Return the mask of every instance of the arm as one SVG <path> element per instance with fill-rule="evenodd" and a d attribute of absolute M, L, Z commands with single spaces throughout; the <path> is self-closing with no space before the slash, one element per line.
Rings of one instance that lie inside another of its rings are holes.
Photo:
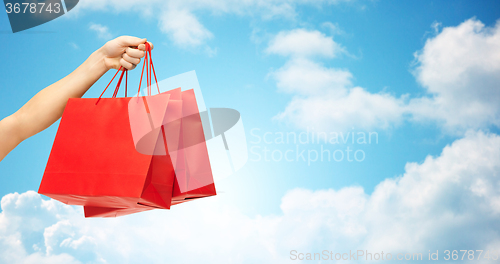
<path fill-rule="evenodd" d="M 42 90 L 32 98 L 22 107 L 18 111 L 11 115 L 0 121 L 0 161 L 13 149 L 24 140 L 38 133 L 47 128 L 61 117 L 67 102 L 69 98 L 79 98 L 103 75 L 110 69 L 117 69 L 121 66 L 130 70 L 136 67 L 140 60 L 144 55 L 145 45 L 146 39 L 141 39 L 134 37 L 123 36 L 110 41 L 89 56 L 88 59 L 75 70 L 67 76 Z"/>

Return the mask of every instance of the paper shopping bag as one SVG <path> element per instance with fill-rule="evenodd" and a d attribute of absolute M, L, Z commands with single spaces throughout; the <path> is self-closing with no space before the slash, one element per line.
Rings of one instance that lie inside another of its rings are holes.
<path fill-rule="evenodd" d="M 65 109 L 39 190 L 40 193 L 67 204 L 76 205 L 81 205 L 91 208 L 104 207 L 126 209 L 137 208 L 140 203 L 142 207 L 170 209 L 173 183 L 175 174 L 169 155 L 156 156 L 152 154 L 144 154 L 137 151 L 133 141 L 129 115 L 143 115 L 144 120 L 150 120 L 162 123 L 168 104 L 170 95 L 166 94 L 152 96 L 127 98 L 103 98 L 97 103 L 95 98 L 79 99 L 70 99 Z M 130 112 L 129 105 L 130 100 L 140 100 L 143 104 L 148 106 L 150 113 L 145 115 L 138 110 Z M 161 129 L 156 129 L 156 142 L 151 142 L 156 146 L 158 139 L 162 137 Z"/>
<path fill-rule="evenodd" d="M 177 158 L 172 159 L 176 174 L 174 185 L 172 203 L 173 205 L 194 199 L 216 195 L 215 187 L 211 168 L 201 119 L 196 100 L 194 90 L 190 90 L 182 91 L 181 95 L 182 103 L 182 115 L 179 142 L 178 143 L 178 149 L 170 152 L 170 155 Z"/>
<path fill-rule="evenodd" d="M 99 104 L 92 105 L 95 99 L 73 99 L 69 101 L 62 120 L 39 192 L 68 204 L 84 205 L 85 217 L 114 217 L 154 209 L 169 209 L 171 205 L 216 194 L 201 120 L 193 90 L 189 90 L 181 92 L 181 88 L 161 93 L 156 79 L 149 46 L 146 42 L 147 51 L 143 67 L 146 71 L 148 96 L 140 96 L 129 98 L 115 98 L 123 76 L 122 74 L 112 99 L 98 99 Z M 152 72 L 154 74 L 159 94 L 151 96 Z"/>
<path fill-rule="evenodd" d="M 179 88 L 163 93 L 170 96 L 164 119 L 162 124 L 155 124 L 155 128 L 161 126 L 160 136 L 157 141 L 156 147 L 152 148 L 151 139 L 156 139 L 156 131 L 144 123 L 144 119 L 133 115 L 130 116 L 130 124 L 136 150 L 141 153 L 148 155 L 153 154 L 153 158 L 168 155 L 172 162 L 175 171 L 175 175 L 172 198 L 172 205 L 204 197 L 216 195 L 215 185 L 213 179 L 201 120 L 193 90 L 183 91 Z M 149 210 L 154 208 L 140 204 L 125 208 L 85 206 L 85 217 L 114 217 Z M 133 99 L 129 103 L 129 108 L 135 107 L 136 103 L 142 101 Z"/>
<path fill-rule="evenodd" d="M 175 160 L 176 156 L 170 156 L 168 149 L 174 150 L 178 148 L 178 145 L 182 112 L 182 101 L 180 97 L 180 89 L 176 89 L 162 94 L 162 98 L 168 96 L 168 104 L 166 108 L 156 107 L 154 112 L 150 110 L 154 106 L 148 100 L 144 104 L 142 97 L 134 97 L 128 102 L 129 116 L 129 126 L 131 131 L 133 143 L 136 151 L 144 155 L 152 156 L 151 160 L 153 169 L 149 171 L 147 181 L 148 183 L 152 176 L 156 176 L 160 180 L 168 180 L 172 183 L 173 179 L 171 175 L 175 174 L 173 165 L 165 179 L 161 173 L 153 173 L 155 168 L 164 164 L 172 164 L 172 159 Z M 126 207 L 114 206 L 109 207 L 89 205 L 84 207 L 85 217 L 115 217 L 145 211 L 157 208 L 161 208 L 142 200 L 143 201 Z M 154 195 L 157 192 L 148 192 L 148 188 L 145 188 L 141 198 L 146 198 L 150 195 Z M 170 196 L 172 193 L 172 185 L 169 186 Z M 144 98 L 156 98 L 154 96 Z M 171 162 L 165 162 L 166 158 Z"/>

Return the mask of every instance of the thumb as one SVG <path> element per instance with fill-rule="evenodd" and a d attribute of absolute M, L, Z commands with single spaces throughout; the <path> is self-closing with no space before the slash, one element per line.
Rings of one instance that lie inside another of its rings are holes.
<path fill-rule="evenodd" d="M 130 36 L 121 36 L 120 38 L 119 36 L 119 41 L 120 45 L 124 47 L 135 46 L 140 46 L 138 45 L 143 44 L 148 40 L 145 38 L 141 38 Z"/>

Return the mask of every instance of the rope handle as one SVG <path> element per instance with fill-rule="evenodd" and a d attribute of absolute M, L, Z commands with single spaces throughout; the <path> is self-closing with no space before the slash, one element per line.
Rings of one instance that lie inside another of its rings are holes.
<path fill-rule="evenodd" d="M 104 94 L 115 78 L 120 71 L 122 71 L 114 92 L 112 98 L 116 98 L 117 95 L 123 79 L 124 74 L 125 76 L 125 97 L 127 97 L 127 92 L 128 74 L 128 70 L 123 68 L 121 65 L 120 67 L 115 74 L 104 90 L 99 97 L 96 103 L 96 105 L 98 104 Z"/>
<path fill-rule="evenodd" d="M 151 48 L 150 44 L 147 42 L 145 43 L 146 51 L 146 52 L 143 66 L 138 90 L 138 95 L 139 97 L 143 76 L 145 67 L 146 69 L 146 73 L 147 91 L 147 95 L 151 97 L 152 73 L 153 73 L 158 91 L 159 94 L 161 92 L 160 91 L 152 59 Z M 148 55 L 149 52 L 149 57 Z"/>
<path fill-rule="evenodd" d="M 158 91 L 159 94 L 160 91 L 155 71 L 152 59 L 151 48 L 150 44 L 147 41 L 145 44 L 146 51 L 145 52 L 145 57 L 142 69 L 140 81 L 137 96 L 139 96 L 143 77 L 144 73 L 144 69 L 146 68 L 147 95 L 151 97 L 152 75 L 154 75 L 155 80 Z M 120 67 L 99 97 L 95 105 L 97 105 L 106 91 L 120 71 L 122 71 L 116 87 L 114 92 L 112 98 L 116 98 L 124 76 L 125 74 L 125 97 L 127 97 L 128 70 L 120 66 Z"/>

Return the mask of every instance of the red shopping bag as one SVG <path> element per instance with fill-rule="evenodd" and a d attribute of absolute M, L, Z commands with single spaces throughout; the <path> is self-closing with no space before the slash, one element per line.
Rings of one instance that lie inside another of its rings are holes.
<path fill-rule="evenodd" d="M 86 217 L 114 217 L 154 209 L 169 209 L 171 205 L 198 198 L 216 195 L 202 124 L 193 90 L 183 91 L 179 88 L 161 94 L 152 62 L 150 49 L 147 50 L 140 81 L 146 68 L 146 75 L 148 96 L 128 98 L 116 98 L 119 86 L 123 77 L 122 73 L 113 97 L 108 99 L 70 99 L 64 113 L 39 191 L 41 193 L 68 204 L 83 205 Z M 159 94 L 151 97 L 151 73 L 154 73 Z"/>
<path fill-rule="evenodd" d="M 114 216 L 158 208 L 170 209 L 172 190 L 175 173 L 169 155 L 148 155 L 140 153 L 135 148 L 130 126 L 129 115 L 130 111 L 129 104 L 130 100 L 139 100 L 148 106 L 149 115 L 146 119 L 155 119 L 162 123 L 169 100 L 170 94 L 161 94 L 153 96 L 128 98 L 115 98 L 125 70 L 121 75 L 113 98 L 69 99 L 62 118 L 43 178 L 39 189 L 40 193 L 65 203 L 73 205 L 82 205 L 86 207 L 86 216 L 99 216 L 102 207 L 121 209 Z M 162 135 L 156 129 L 156 142 Z"/>
<path fill-rule="evenodd" d="M 148 155 L 152 153 L 156 156 L 166 155 L 170 157 L 175 171 L 175 175 L 172 198 L 172 205 L 199 198 L 216 195 L 214 182 L 200 116 L 193 89 L 181 92 L 181 87 L 164 93 L 170 96 L 168 105 L 160 132 L 162 136 L 157 139 L 155 147 L 150 147 L 155 144 L 147 143 L 156 140 L 156 132 L 145 124 L 145 120 L 139 115 L 129 116 L 135 145 L 138 152 Z M 85 216 L 112 217 L 151 209 L 139 203 L 133 207 L 125 208 L 99 207 L 85 206 Z M 150 49 L 146 55 L 140 80 L 145 69 L 149 96 L 151 92 L 152 73 L 154 75 L 159 94 L 160 92 L 153 64 Z M 137 107 L 137 101 L 131 100 L 128 107 Z M 134 114 L 142 111 L 129 111 Z M 160 126 L 154 124 L 156 128 Z"/>
<path fill-rule="evenodd" d="M 176 160 L 172 159 L 176 173 L 173 192 L 172 205 L 177 204 L 194 199 L 216 195 L 216 192 L 211 168 L 202 123 L 193 89 L 182 92 L 181 96 L 182 102 L 182 116 L 179 143 L 179 148 L 177 152 L 170 152 L 171 157 L 177 156 Z"/>
<path fill-rule="evenodd" d="M 193 90 L 183 91 L 179 88 L 163 93 L 170 96 L 165 117 L 160 130 L 161 135 L 156 142 L 156 148 L 147 143 L 156 138 L 156 132 L 143 123 L 145 119 L 138 116 L 130 116 L 130 120 L 134 142 L 138 151 L 144 154 L 154 154 L 152 158 L 168 154 L 172 162 L 175 172 L 175 178 L 173 186 L 172 205 L 199 198 L 217 195 L 214 183 L 204 136 L 203 129 Z M 111 217 L 133 213 L 152 209 L 140 203 L 132 207 L 121 208 L 85 206 L 85 216 Z M 134 106 L 137 102 L 132 99 L 129 103 L 129 107 Z M 137 114 L 141 111 L 129 111 Z"/>

